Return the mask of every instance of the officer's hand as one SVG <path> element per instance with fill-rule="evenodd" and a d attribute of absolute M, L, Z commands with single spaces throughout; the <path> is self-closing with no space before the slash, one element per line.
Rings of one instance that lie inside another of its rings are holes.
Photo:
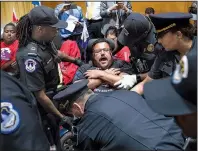
<path fill-rule="evenodd" d="M 81 66 L 84 64 L 82 60 L 80 59 L 75 59 L 74 64 L 80 67 Z"/>
<path fill-rule="evenodd" d="M 133 91 L 139 94 L 140 95 L 144 94 L 143 93 L 143 88 L 144 84 L 145 83 L 141 82 L 139 83 L 130 90 L 131 91 Z"/>
<path fill-rule="evenodd" d="M 88 70 L 88 71 L 84 73 L 85 77 L 89 79 L 97 79 L 101 77 L 101 76 L 104 72 L 100 70 Z"/>
<path fill-rule="evenodd" d="M 119 75 L 121 73 L 120 69 L 110 68 L 111 69 L 107 69 L 104 71 L 110 74 L 117 75 Z"/>
<path fill-rule="evenodd" d="M 137 83 L 137 76 L 135 75 L 124 75 L 122 76 L 124 77 L 113 85 L 118 87 L 116 88 L 123 89 L 127 89 L 127 90 L 133 87 L 134 84 Z"/>
<path fill-rule="evenodd" d="M 73 126 L 72 122 L 72 118 L 67 116 L 64 116 L 61 118 L 60 125 L 61 126 L 65 127 L 64 128 L 69 130 L 70 132 L 72 129 L 72 124 Z"/>

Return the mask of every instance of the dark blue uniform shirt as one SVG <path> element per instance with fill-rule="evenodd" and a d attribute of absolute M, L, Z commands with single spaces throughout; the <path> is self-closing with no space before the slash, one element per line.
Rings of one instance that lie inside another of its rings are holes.
<path fill-rule="evenodd" d="M 170 51 L 170 52 L 163 50 L 165 51 L 158 52 L 158 53 L 152 66 L 150 72 L 149 70 L 148 76 L 153 79 L 157 79 L 162 78 L 167 76 L 171 76 L 176 67 L 176 65 L 179 61 L 180 59 L 179 52 L 173 51 L 175 52 Z M 191 48 L 190 51 L 196 51 L 197 49 L 197 39 L 196 35 L 193 39 L 193 43 Z"/>
<path fill-rule="evenodd" d="M 85 113 L 77 125 L 78 137 L 78 143 L 77 148 L 81 150 L 181 150 L 184 144 L 184 140 L 181 129 L 178 127 L 173 118 L 160 115 L 152 111 L 148 106 L 145 100 L 141 96 L 134 92 L 122 90 L 112 91 L 114 92 L 95 94 L 90 97 L 85 106 Z"/>
<path fill-rule="evenodd" d="M 43 130 L 39 113 L 37 108 L 36 101 L 31 92 L 14 78 L 1 70 L 1 151 L 13 151 L 30 150 L 49 151 L 49 145 L 48 140 Z"/>

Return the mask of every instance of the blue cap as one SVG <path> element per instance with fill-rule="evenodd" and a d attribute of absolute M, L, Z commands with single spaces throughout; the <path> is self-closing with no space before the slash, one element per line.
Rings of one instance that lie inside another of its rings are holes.
<path fill-rule="evenodd" d="M 77 99 L 86 92 L 87 92 L 88 88 L 87 83 L 88 85 L 88 80 L 86 79 L 84 80 L 80 80 L 80 81 L 70 85 L 65 89 L 62 91 L 61 91 L 54 96 L 53 99 L 53 100 L 58 101 L 64 101 L 68 100 L 69 102 L 74 101 Z"/>
<path fill-rule="evenodd" d="M 142 40 L 149 42 L 147 43 L 155 44 L 156 40 L 155 41 L 154 30 L 154 26 L 152 25 L 147 17 L 139 13 L 132 13 L 126 18 L 121 28 L 122 28 L 122 30 L 118 37 L 118 40 L 122 45 L 127 46 L 130 48 L 130 46 L 136 43 L 142 42 Z"/>
<path fill-rule="evenodd" d="M 157 15 L 153 14 L 149 15 L 149 16 L 151 20 L 155 26 L 157 33 L 164 32 L 162 31 L 167 31 L 169 29 L 173 27 L 180 26 L 184 26 L 189 24 L 190 22 L 191 17 L 192 19 L 192 15 L 188 13 L 172 12 L 168 13 L 155 14 Z"/>

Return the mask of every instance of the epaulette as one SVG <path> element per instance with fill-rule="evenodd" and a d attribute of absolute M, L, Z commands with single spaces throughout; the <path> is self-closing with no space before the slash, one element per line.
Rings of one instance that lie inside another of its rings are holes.
<path fill-rule="evenodd" d="M 38 56 L 37 49 L 38 49 L 38 45 L 32 42 L 30 42 L 26 47 L 28 48 L 29 52 L 28 51 L 28 56 L 34 56 L 34 57 Z"/>

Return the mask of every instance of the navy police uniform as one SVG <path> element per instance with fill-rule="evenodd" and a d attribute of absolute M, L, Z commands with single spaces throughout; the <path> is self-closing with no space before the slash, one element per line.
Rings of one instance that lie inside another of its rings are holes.
<path fill-rule="evenodd" d="M 172 76 L 167 78 L 156 80 L 154 80 L 150 82 L 145 84 L 144 89 L 144 96 L 146 99 L 149 106 L 156 112 L 163 115 L 172 116 L 176 116 L 189 115 L 193 114 L 197 112 L 197 64 L 196 66 L 197 58 L 197 49 L 193 50 L 191 50 L 188 54 L 181 58 L 181 59 L 174 72 Z M 188 138 L 183 149 L 188 150 L 196 150 L 197 144 L 196 146 L 196 141 L 190 142 Z M 192 129 L 194 127 L 196 128 L 191 130 L 195 132 L 194 133 L 193 135 L 197 136 L 197 127 L 195 124 L 193 127 L 191 122 Z M 193 119 L 190 119 L 185 121 L 187 121 L 194 120 L 190 115 L 189 117 Z M 183 127 L 183 129 L 189 128 L 191 127 Z M 186 132 L 189 130 L 185 130 Z M 156 92 L 157 89 L 157 94 Z M 189 136 L 192 137 L 194 136 Z"/>
<path fill-rule="evenodd" d="M 136 73 L 145 73 L 149 71 L 152 65 L 155 58 L 155 54 L 154 52 L 159 50 L 154 49 L 157 41 L 155 35 L 155 28 L 149 18 L 145 16 L 138 13 L 131 13 L 126 19 L 123 24 L 121 33 L 119 34 L 118 39 L 118 45 L 119 43 L 123 46 L 128 46 L 131 52 L 132 60 L 133 63 L 136 68 Z M 156 47 L 159 48 L 161 47 Z"/>
<path fill-rule="evenodd" d="M 20 48 L 17 52 L 16 58 L 20 74 L 20 81 L 26 85 L 28 89 L 32 92 L 36 92 L 38 91 L 45 90 L 45 92 L 50 91 L 55 91 L 59 83 L 59 74 L 58 70 L 57 51 L 56 53 L 51 42 L 38 42 L 32 39 L 28 39 L 31 41 L 25 46 Z M 33 8 L 29 13 L 28 16 L 31 22 L 32 26 L 37 25 L 37 26 L 42 25 L 50 26 L 58 28 L 65 28 L 68 23 L 60 21 L 55 17 L 53 9 L 43 6 Z M 53 115 L 47 113 L 42 106 L 38 103 L 39 110 L 41 114 L 43 125 L 47 131 L 46 133 L 48 134 L 48 128 L 50 124 L 50 134 L 53 135 L 54 140 L 50 140 L 51 145 L 55 143 L 57 145 L 58 139 L 59 126 L 57 120 Z"/>
<path fill-rule="evenodd" d="M 152 111 L 148 106 L 145 100 L 141 96 L 134 92 L 122 90 L 99 94 L 92 94 L 88 99 L 85 105 L 84 114 L 79 120 L 76 124 L 77 132 L 77 142 L 76 149 L 83 150 L 181 150 L 184 143 L 184 139 L 181 132 L 181 129 L 178 127 L 173 118 L 160 115 Z M 88 90 L 87 83 L 83 80 L 71 85 L 66 89 L 61 92 L 54 97 L 55 100 L 67 100 L 71 103 L 79 97 Z"/>
<path fill-rule="evenodd" d="M 7 151 L 32 150 L 36 150 L 45 151 L 49 150 L 49 143 L 47 138 L 43 130 L 41 122 L 40 114 L 39 114 L 35 98 L 28 89 L 17 80 L 9 75 L 3 71 L 1 71 L 1 150 L 4 151 L 9 150 Z"/>
<path fill-rule="evenodd" d="M 43 89 L 47 91 L 51 89 L 56 89 L 56 88 L 59 83 L 58 64 L 55 59 L 55 58 L 52 54 L 52 49 L 49 45 L 45 44 L 40 44 L 34 41 L 32 41 L 25 47 L 19 49 L 17 53 L 17 61 L 20 71 L 20 80 L 26 84 L 28 88 L 29 89 L 33 92 L 39 91 Z"/>
<path fill-rule="evenodd" d="M 165 49 L 161 51 L 158 51 L 156 58 L 153 65 L 152 65 L 151 69 L 148 74 L 149 77 L 153 79 L 157 79 L 165 77 L 171 75 L 175 69 L 176 65 L 179 61 L 180 60 L 180 56 L 179 52 L 175 51 L 166 51 Z M 162 37 L 165 33 L 167 33 L 169 29 L 170 29 L 173 27 L 182 25 L 182 26 L 189 23 L 189 19 L 193 17 L 189 14 L 185 13 L 166 13 L 162 14 L 150 15 L 150 18 L 154 25 L 155 25 L 157 37 L 158 38 Z M 197 39 L 195 36 L 193 39 L 193 44 L 190 51 L 197 48 Z"/>
<path fill-rule="evenodd" d="M 19 48 L 18 52 L 17 53 L 17 62 L 19 67 L 20 73 L 20 80 L 27 85 L 28 89 L 29 89 L 33 92 L 38 91 L 44 89 L 47 91 L 50 89 L 56 89 L 57 85 L 59 84 L 58 63 L 56 56 L 56 54 L 50 42 L 38 42 L 32 39 L 26 46 Z M 67 24 L 66 22 L 62 22 L 57 19 L 54 14 L 54 10 L 47 7 L 41 6 L 40 7 L 36 7 L 29 12 L 28 16 L 31 22 L 32 26 L 35 25 L 46 25 L 58 28 L 64 28 L 68 25 Z"/>

